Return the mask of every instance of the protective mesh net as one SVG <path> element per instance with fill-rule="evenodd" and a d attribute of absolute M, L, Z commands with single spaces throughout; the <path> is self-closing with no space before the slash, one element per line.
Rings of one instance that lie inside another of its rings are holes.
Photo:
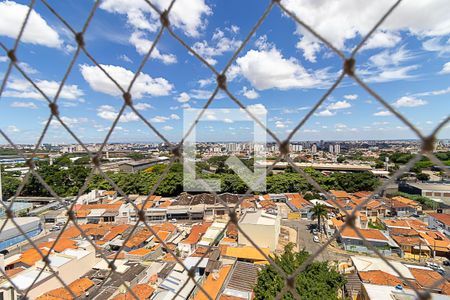
<path fill-rule="evenodd" d="M 0 98 L 4 91 L 11 73 L 14 68 L 29 82 L 48 103 L 50 115 L 31 155 L 26 156 L 23 152 L 4 131 L 0 129 L 0 134 L 22 156 L 26 159 L 26 164 L 29 169 L 8 205 L 4 204 L 6 219 L 13 223 L 33 248 L 39 253 L 45 266 L 39 269 L 41 274 L 45 269 L 53 274 L 74 299 L 79 297 L 51 266 L 49 256 L 68 226 L 75 226 L 84 238 L 95 248 L 97 253 L 109 266 L 109 272 L 103 280 L 90 291 L 90 295 L 95 295 L 112 276 L 123 282 L 123 285 L 132 297 L 139 299 L 135 292 L 117 271 L 116 261 L 120 256 L 127 241 L 142 227 L 147 228 L 181 266 L 187 271 L 190 278 L 195 284 L 199 292 L 203 292 L 208 299 L 212 299 L 204 287 L 195 280 L 195 270 L 202 260 L 189 269 L 146 220 L 144 207 L 149 198 L 141 205 L 137 206 L 102 169 L 101 157 L 118 122 L 127 107 L 133 111 L 156 135 L 170 147 L 172 154 L 169 165 L 152 189 L 150 195 L 154 194 L 159 185 L 167 176 L 172 165 L 181 159 L 183 142 L 211 104 L 220 91 L 224 93 L 241 108 L 245 110 L 252 119 L 259 124 L 278 145 L 280 154 L 268 169 L 270 172 L 278 162 L 284 159 L 315 188 L 346 213 L 345 222 L 341 229 L 352 228 L 363 241 L 365 245 L 394 270 L 403 281 L 422 299 L 429 299 L 429 291 L 442 284 L 445 279 L 436 282 L 427 290 L 420 289 L 403 275 L 380 251 L 369 242 L 355 225 L 355 217 L 358 211 L 390 184 L 394 182 L 425 155 L 436 165 L 440 167 L 448 174 L 448 170 L 432 153 L 436 135 L 449 121 L 448 117 L 435 128 L 429 136 L 425 135 L 362 80 L 355 70 L 357 62 L 355 57 L 364 44 L 397 7 L 401 1 L 395 2 L 353 50 L 348 57 L 287 8 L 279 1 L 275 0 L 269 3 L 263 13 L 222 70 L 218 70 L 194 50 L 173 29 L 170 22 L 172 8 L 176 1 L 172 1 L 166 10 L 162 11 L 149 0 L 144 0 L 160 17 L 160 28 L 152 45 L 140 63 L 131 81 L 128 86 L 122 86 L 109 74 L 89 51 L 84 36 L 101 2 L 95 2 L 82 28 L 78 31 L 45 0 L 40 0 L 72 35 L 77 47 L 54 97 L 47 95 L 31 78 L 20 64 L 20 59 L 16 55 L 25 28 L 36 1 L 29 2 L 29 9 L 13 47 L 9 50 L 4 44 L 0 44 L 10 61 L 3 78 L 0 90 Z M 349 77 L 372 96 L 384 107 L 417 135 L 421 142 L 422 151 L 397 171 L 393 176 L 350 212 L 342 208 L 333 195 L 326 191 L 309 175 L 295 164 L 289 154 L 289 144 L 292 138 L 319 108 L 345 77 Z M 336 80 L 291 132 L 285 140 L 281 140 L 275 133 L 264 125 L 228 88 L 226 75 L 242 50 L 272 10 L 279 9 L 332 50 L 342 59 L 342 70 Z M 99 174 L 108 181 L 115 191 L 135 208 L 137 219 L 124 243 L 113 256 L 108 258 L 104 253 L 78 223 L 73 209 L 76 201 L 68 205 L 44 180 L 40 175 L 33 160 L 51 124 L 56 119 L 63 127 L 88 154 L 92 161 L 93 167 L 83 186 L 78 193 L 76 200 L 87 190 L 90 181 L 95 173 Z M 180 43 L 188 52 L 194 56 L 216 76 L 216 86 L 197 119 L 178 144 L 172 143 L 147 119 L 134 107 L 132 88 L 163 34 L 168 35 Z M 58 99 L 78 57 L 83 52 L 111 81 L 123 95 L 123 104 L 98 151 L 92 152 L 61 118 L 58 109 Z M 43 252 L 17 223 L 11 208 L 16 198 L 20 194 L 26 183 L 33 175 L 67 211 L 68 219 L 48 251 Z M 290 274 L 286 274 L 252 239 L 239 225 L 236 210 L 246 196 L 250 196 L 253 191 L 249 188 L 245 196 L 233 207 L 223 201 L 214 191 L 209 191 L 227 210 L 229 217 L 228 225 L 221 231 L 224 233 L 229 224 L 234 224 L 240 234 L 244 235 L 259 252 L 279 273 L 285 282 L 284 287 L 275 299 L 280 299 L 289 292 L 295 299 L 302 299 L 296 290 L 294 278 L 319 256 L 337 238 L 337 233 L 331 237 L 296 270 Z M 7 279 L 22 298 L 26 299 L 30 290 L 39 278 L 37 275 L 29 288 L 22 290 L 16 286 L 6 272 L 2 270 L 2 275 Z M 207 257 L 213 247 L 209 246 L 202 257 Z M 177 291 L 176 298 L 188 281 Z M 210 189 L 205 182 L 204 188 Z M 5 222 L 0 230 L 4 230 Z"/>

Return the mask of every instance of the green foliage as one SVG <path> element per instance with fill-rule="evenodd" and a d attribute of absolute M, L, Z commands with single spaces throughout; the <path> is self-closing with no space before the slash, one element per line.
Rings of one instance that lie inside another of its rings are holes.
<path fill-rule="evenodd" d="M 38 169 L 38 173 L 47 184 L 61 197 L 76 195 L 85 182 L 85 180 L 89 173 L 89 169 L 82 166 L 72 166 L 67 168 L 56 164 L 52 165 L 43 165 Z M 21 195 L 34 196 L 52 196 L 34 175 L 29 180 L 25 185 Z M 65 164 L 67 162 L 61 162 Z"/>
<path fill-rule="evenodd" d="M 385 230 L 384 226 L 380 224 L 376 223 L 369 222 L 368 225 L 369 228 L 381 230 Z"/>
<path fill-rule="evenodd" d="M 345 277 L 338 273 L 335 268 L 329 266 L 328 262 L 318 262 L 316 261 L 307 266 L 305 270 L 299 273 L 295 280 L 295 284 L 296 290 L 302 299 L 339 299 L 338 290 L 343 287 L 346 282 Z M 274 299 L 279 292 L 284 288 L 284 281 L 272 265 L 268 265 L 259 272 L 256 285 L 254 289 L 255 295 L 255 299 Z M 292 273 L 309 258 L 309 253 L 305 251 L 293 252 L 293 244 L 288 244 L 283 254 L 274 258 L 275 263 L 288 274 Z M 291 293 L 289 292 L 284 295 L 282 299 L 294 299 Z"/>
<path fill-rule="evenodd" d="M 322 219 L 326 219 L 328 217 L 328 213 L 326 209 L 325 205 L 321 204 L 317 204 L 313 206 L 311 210 L 312 212 L 312 217 L 313 219 L 317 219 L 318 223 L 318 228 L 319 232 L 322 231 L 321 225 L 321 221 Z"/>
<path fill-rule="evenodd" d="M 3 173 L 2 171 L 2 179 L 1 177 L 2 183 L 2 187 L 3 197 L 2 199 L 6 201 L 8 199 L 14 195 L 19 186 L 21 181 L 17 178 L 10 175 L 12 174 L 8 173 Z"/>
<path fill-rule="evenodd" d="M 417 175 L 416 173 L 416 178 L 419 180 L 424 181 L 428 181 L 430 179 L 430 175 L 425 173 L 418 173 Z"/>

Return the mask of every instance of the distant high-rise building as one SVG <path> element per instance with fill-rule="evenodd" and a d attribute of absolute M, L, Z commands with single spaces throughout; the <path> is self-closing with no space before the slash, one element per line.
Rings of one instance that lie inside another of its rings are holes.
<path fill-rule="evenodd" d="M 338 144 L 337 143 L 334 147 L 334 152 L 335 154 L 339 154 L 340 152 L 340 145 Z"/>
<path fill-rule="evenodd" d="M 312 154 L 318 153 L 317 152 L 317 145 L 315 144 L 313 144 L 311 148 L 311 150 Z"/>
<path fill-rule="evenodd" d="M 329 147 L 329 151 L 330 153 L 334 153 L 334 148 L 332 144 L 330 144 Z"/>

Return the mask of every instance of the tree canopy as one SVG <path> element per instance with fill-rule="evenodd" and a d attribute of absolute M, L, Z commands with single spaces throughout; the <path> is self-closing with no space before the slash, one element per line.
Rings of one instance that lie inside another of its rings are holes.
<path fill-rule="evenodd" d="M 303 271 L 299 273 L 295 280 L 295 285 L 297 293 L 304 299 L 340 299 L 338 291 L 346 282 L 345 277 L 338 273 L 334 267 L 330 266 L 328 262 L 320 262 L 314 261 Z M 274 299 L 284 286 L 284 281 L 272 265 L 266 265 L 259 273 L 256 285 L 254 289 L 255 295 L 255 299 Z M 293 273 L 302 263 L 306 261 L 310 254 L 304 250 L 297 252 L 293 252 L 293 244 L 288 244 L 285 248 L 284 253 L 274 257 L 274 261 L 282 270 L 288 274 Z M 294 298 L 290 292 L 287 292 L 282 299 L 289 300 Z"/>

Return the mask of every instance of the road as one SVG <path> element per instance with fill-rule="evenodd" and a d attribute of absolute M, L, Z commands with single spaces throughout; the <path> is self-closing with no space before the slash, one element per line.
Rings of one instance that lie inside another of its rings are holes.
<path fill-rule="evenodd" d="M 313 241 L 313 235 L 308 228 L 308 224 L 315 224 L 317 223 L 312 221 L 306 220 L 283 220 L 283 225 L 288 226 L 297 230 L 297 242 L 299 249 L 304 249 L 311 254 L 315 253 L 320 250 L 324 243 L 317 243 Z M 343 254 L 332 252 L 325 248 L 318 256 L 315 260 L 324 261 L 338 261 L 345 260 L 349 257 Z"/>

